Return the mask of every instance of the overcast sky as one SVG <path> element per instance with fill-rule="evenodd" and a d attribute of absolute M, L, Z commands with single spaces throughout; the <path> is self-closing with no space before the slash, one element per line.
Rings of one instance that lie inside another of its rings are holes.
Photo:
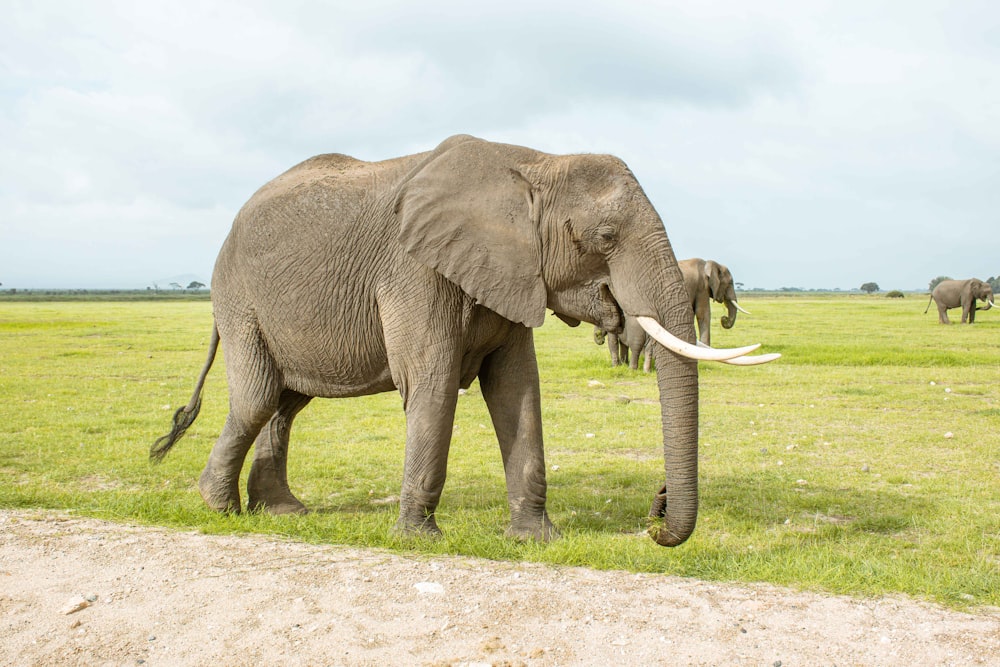
<path fill-rule="evenodd" d="M 308 156 L 334 151 L 373 161 L 430 149 L 450 134 L 465 133 L 557 153 L 615 153 L 629 164 L 663 219 L 678 257 L 704 256 L 727 264 L 746 287 L 854 288 L 873 280 L 884 289 L 922 289 L 937 275 L 986 278 L 1000 274 L 1000 6 L 995 0 L 776 2 L 595 2 L 382 0 L 249 2 L 4 0 L 0 32 L 0 281 L 4 288 L 141 288 L 178 279 L 209 282 L 215 256 L 239 208 L 261 184 Z"/>

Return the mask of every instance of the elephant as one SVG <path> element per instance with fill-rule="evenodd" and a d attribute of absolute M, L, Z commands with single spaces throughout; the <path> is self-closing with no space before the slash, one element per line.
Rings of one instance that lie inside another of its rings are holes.
<path fill-rule="evenodd" d="M 962 323 L 974 323 L 976 310 L 988 310 L 994 306 L 993 292 L 990 284 L 975 278 L 964 280 L 942 280 L 932 291 L 925 311 L 925 315 L 932 301 L 937 303 L 940 324 L 951 324 L 947 314 L 947 309 L 962 307 Z M 985 307 L 976 307 L 976 299 L 987 302 Z"/>
<path fill-rule="evenodd" d="M 738 304 L 732 274 L 726 266 L 711 260 L 692 258 L 679 261 L 680 267 L 698 327 L 699 340 L 706 345 L 710 345 L 710 320 L 711 314 L 710 299 L 726 304 L 729 313 L 721 318 L 722 327 L 730 329 L 735 323 L 738 312 L 749 313 Z M 594 334 L 595 343 L 602 346 L 607 336 L 613 367 L 626 362 L 633 370 L 637 369 L 640 354 L 644 355 L 643 370 L 648 373 L 651 369 L 651 357 L 649 353 L 650 337 L 630 317 L 626 316 L 623 334 L 619 336 L 611 332 L 605 332 L 596 328 Z"/>
<path fill-rule="evenodd" d="M 728 313 L 720 319 L 723 328 L 728 329 L 734 326 L 738 312 L 750 314 L 738 304 L 732 274 L 726 266 L 715 261 L 698 258 L 692 258 L 679 261 L 681 270 L 698 326 L 699 340 L 706 345 L 710 345 L 710 326 L 711 312 L 710 299 L 726 305 Z"/>
<path fill-rule="evenodd" d="M 660 217 L 625 162 L 608 154 L 558 155 L 457 134 L 427 152 L 369 163 L 343 154 L 324 154 L 305 160 L 262 186 L 239 211 L 217 257 L 212 279 L 213 327 L 207 355 L 189 402 L 174 413 L 171 430 L 150 447 L 151 461 L 160 461 L 198 417 L 205 380 L 221 342 L 229 391 L 229 413 L 197 483 L 204 502 L 217 512 L 241 512 L 240 473 L 252 444 L 254 453 L 247 483 L 248 510 L 281 514 L 307 511 L 289 487 L 286 466 L 293 419 L 314 398 L 352 397 L 398 390 L 406 420 L 403 474 L 396 531 L 403 535 L 440 535 L 435 515 L 444 483 L 458 393 L 478 378 L 498 442 L 506 480 L 510 538 L 546 540 L 559 536 L 547 513 L 539 379 L 532 329 L 544 324 L 547 308 L 572 327 L 584 321 L 618 332 L 629 314 L 655 336 L 666 479 L 650 510 L 662 519 L 649 528 L 652 539 L 665 547 L 683 543 L 694 529 L 697 513 L 698 360 L 749 365 L 773 360 L 777 354 L 750 355 L 759 345 L 723 350 L 697 347 L 681 272 Z"/>
<path fill-rule="evenodd" d="M 651 361 L 650 346 L 653 341 L 633 316 L 625 316 L 621 333 L 607 332 L 595 324 L 594 331 L 594 340 L 596 344 L 603 345 L 606 338 L 610 351 L 612 367 L 627 363 L 632 370 L 637 370 L 640 356 L 645 355 L 643 369 L 647 374 L 651 369 Z"/>

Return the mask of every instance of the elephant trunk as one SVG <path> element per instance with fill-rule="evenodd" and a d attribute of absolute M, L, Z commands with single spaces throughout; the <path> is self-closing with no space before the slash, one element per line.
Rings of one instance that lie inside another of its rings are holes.
<path fill-rule="evenodd" d="M 636 243 L 635 262 L 610 262 L 612 292 L 625 315 L 631 315 L 655 341 L 651 345 L 659 392 L 663 444 L 665 484 L 655 497 L 650 513 L 654 519 L 649 528 L 649 536 L 661 546 L 678 546 L 688 539 L 695 527 L 698 509 L 698 362 L 695 358 L 708 358 L 690 353 L 698 352 L 690 298 L 672 250 L 662 231 L 662 223 L 657 217 L 649 227 L 649 232 Z M 645 271 L 636 275 L 633 266 L 645 267 Z M 674 340 L 661 335 L 656 329 L 664 329 Z M 739 350 L 729 356 L 750 352 Z"/>
<path fill-rule="evenodd" d="M 722 327 L 725 329 L 729 329 L 733 327 L 736 321 L 738 313 L 738 307 L 736 304 L 735 300 L 726 299 L 726 303 L 728 315 L 722 317 L 721 320 Z"/>
<path fill-rule="evenodd" d="M 698 362 L 671 350 L 649 329 L 645 330 L 657 341 L 650 345 L 656 368 L 660 402 L 664 459 L 665 485 L 655 497 L 650 513 L 654 518 L 662 518 L 662 522 L 652 524 L 649 533 L 653 540 L 662 546 L 676 546 L 681 544 L 692 534 L 697 520 L 698 502 Z M 655 307 L 656 317 L 659 323 L 672 334 L 693 345 L 696 340 L 689 299 L 679 275 L 671 282 L 669 276 L 662 276 L 659 284 L 672 284 L 671 288 L 659 291 L 663 300 Z"/>
<path fill-rule="evenodd" d="M 650 515 L 663 518 L 662 525 L 650 528 L 650 535 L 660 546 L 676 546 L 684 542 L 694 530 L 698 511 L 698 392 L 697 362 L 678 356 L 657 343 L 653 348 L 660 398 L 664 454 L 665 484 L 654 500 Z"/>
<path fill-rule="evenodd" d="M 990 296 L 984 301 L 986 301 L 986 305 L 987 306 L 983 307 L 977 309 L 980 310 L 985 311 L 990 309 L 994 306 L 994 302 L 992 296 Z"/>

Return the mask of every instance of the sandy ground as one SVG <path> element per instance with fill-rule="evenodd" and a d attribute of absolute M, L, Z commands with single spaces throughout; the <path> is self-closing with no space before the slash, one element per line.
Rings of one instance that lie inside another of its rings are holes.
<path fill-rule="evenodd" d="M 262 537 L 213 536 L 117 524 L 53 513 L 0 511 L 0 665 L 743 665 L 1000 665 L 1000 609 L 988 609 L 969 615 L 902 598 L 860 600 L 795 592 L 770 586 L 734 586 L 670 577 L 457 558 L 410 557 L 337 546 L 317 546 Z"/>

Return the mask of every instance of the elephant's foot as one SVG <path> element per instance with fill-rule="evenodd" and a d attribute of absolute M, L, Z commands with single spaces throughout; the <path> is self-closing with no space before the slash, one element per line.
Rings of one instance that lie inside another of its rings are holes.
<path fill-rule="evenodd" d="M 221 478 L 214 474 L 210 463 L 204 469 L 199 479 L 198 486 L 200 494 L 208 507 L 218 512 L 239 514 L 241 510 L 241 500 L 239 492 L 238 478 L 232 479 Z"/>
<path fill-rule="evenodd" d="M 393 533 L 406 537 L 415 537 L 436 538 L 441 536 L 442 532 L 436 523 L 435 518 L 433 514 L 426 514 L 421 511 L 406 513 L 402 512 L 393 529 Z"/>
<path fill-rule="evenodd" d="M 272 457 L 263 457 L 254 459 L 247 481 L 248 505 L 248 511 L 265 511 L 271 515 L 292 514 L 304 514 L 309 511 L 304 504 L 296 498 L 289 488 L 283 459 L 279 460 Z"/>
<path fill-rule="evenodd" d="M 308 508 L 295 497 L 290 491 L 279 496 L 257 496 L 252 493 L 248 493 L 249 497 L 248 502 L 248 511 L 253 512 L 264 511 L 272 515 L 295 514 L 303 515 L 309 512 Z"/>
<path fill-rule="evenodd" d="M 540 517 L 513 519 L 510 526 L 505 533 L 505 537 L 521 540 L 533 540 L 541 542 L 548 542 L 559 538 L 560 534 L 548 518 L 547 513 L 543 512 Z"/>

